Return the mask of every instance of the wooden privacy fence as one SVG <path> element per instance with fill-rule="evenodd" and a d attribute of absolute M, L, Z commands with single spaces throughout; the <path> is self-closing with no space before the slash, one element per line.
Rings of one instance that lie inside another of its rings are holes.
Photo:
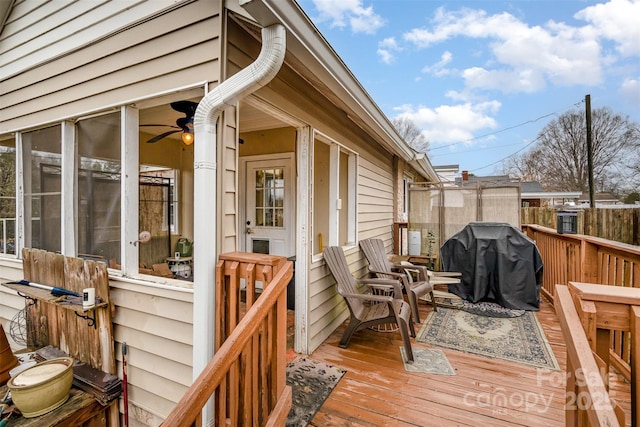
<path fill-rule="evenodd" d="M 292 263 L 284 257 L 238 252 L 220 255 L 216 270 L 216 351 L 215 355 L 164 422 L 166 427 L 200 425 L 202 409 L 210 397 L 214 396 L 215 426 L 277 426 L 284 425 L 291 406 L 292 390 L 286 383 L 286 288 L 293 275 Z"/>
<path fill-rule="evenodd" d="M 586 208 L 582 209 L 567 209 L 577 213 L 577 233 L 598 237 L 622 243 L 640 245 L 640 208 L 597 208 L 593 209 Z M 558 209 L 529 207 L 531 208 L 521 208 L 521 214 L 522 224 L 535 224 L 557 229 L 557 217 Z"/>

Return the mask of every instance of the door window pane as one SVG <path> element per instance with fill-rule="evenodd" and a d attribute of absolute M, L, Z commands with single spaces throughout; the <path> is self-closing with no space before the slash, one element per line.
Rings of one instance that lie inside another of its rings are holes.
<path fill-rule="evenodd" d="M 256 226 L 284 228 L 284 171 L 281 167 L 275 169 L 266 169 L 256 170 L 255 174 L 256 183 L 255 206 Z"/>

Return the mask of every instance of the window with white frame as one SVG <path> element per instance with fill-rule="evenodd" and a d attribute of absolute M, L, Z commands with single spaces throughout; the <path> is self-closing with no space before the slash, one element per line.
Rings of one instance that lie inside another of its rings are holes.
<path fill-rule="evenodd" d="M 413 182 L 413 177 L 407 174 L 405 174 L 403 178 L 403 209 L 401 221 L 408 221 L 409 205 L 409 190 L 410 186 Z"/>
<path fill-rule="evenodd" d="M 61 124 L 28 132 L 22 133 L 22 163 L 24 195 L 24 226 L 25 246 L 55 252 L 61 251 L 61 200 L 62 166 L 61 143 L 62 135 Z"/>
<path fill-rule="evenodd" d="M 186 229 L 192 234 L 193 222 L 179 223 L 180 218 L 189 218 L 193 208 L 193 197 L 183 197 L 193 192 L 193 147 L 184 144 L 180 138 L 164 138 L 161 144 L 139 144 L 140 139 L 147 142 L 158 135 L 178 133 L 158 131 L 157 127 L 166 126 L 153 120 L 153 114 L 179 114 L 164 100 L 147 100 L 148 105 L 156 105 L 163 111 L 157 111 L 152 107 L 143 110 L 131 105 L 65 120 L 38 128 L 0 135 L 0 255 L 17 255 L 23 247 L 42 249 L 66 255 L 102 259 L 112 268 L 121 269 L 124 275 L 139 274 L 145 266 L 163 262 L 174 253 L 171 239 Z M 140 231 L 156 232 L 149 240 L 139 242 Z M 147 111 L 144 123 L 151 124 L 144 128 L 140 123 L 140 111 Z M 150 177 L 144 177 L 149 163 L 156 164 Z"/>
<path fill-rule="evenodd" d="M 357 158 L 356 154 L 335 142 L 323 137 L 319 136 L 314 139 L 313 166 L 313 254 L 320 254 L 326 246 L 346 246 L 355 244 L 356 236 L 356 172 Z"/>
<path fill-rule="evenodd" d="M 5 254 L 16 255 L 16 164 L 15 139 L 12 137 L 5 140 L 0 140 L 0 254 Z"/>
<path fill-rule="evenodd" d="M 120 135 L 121 117 L 119 112 L 79 120 L 76 125 L 79 162 L 77 167 L 78 187 L 78 206 L 76 218 L 77 230 L 78 254 L 86 255 L 107 260 L 113 260 L 116 265 L 120 263 L 121 209 L 121 140 Z"/>

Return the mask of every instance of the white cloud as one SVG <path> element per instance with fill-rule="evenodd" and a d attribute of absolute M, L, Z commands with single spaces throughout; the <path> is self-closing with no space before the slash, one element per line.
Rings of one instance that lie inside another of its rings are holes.
<path fill-rule="evenodd" d="M 634 79 L 630 78 L 623 81 L 619 90 L 623 98 L 632 105 L 636 105 L 636 106 L 640 104 L 640 79 Z"/>
<path fill-rule="evenodd" d="M 489 15 L 484 11 L 465 8 L 455 11 L 447 11 L 440 7 L 435 14 L 430 29 L 420 28 L 412 30 L 404 34 L 403 38 L 419 48 L 423 48 L 458 37 L 490 40 L 489 47 L 493 55 L 490 62 L 495 69 L 487 69 L 476 67 L 463 71 L 466 82 L 470 87 L 481 89 L 496 89 L 508 92 L 533 92 L 545 87 L 547 82 L 559 85 L 592 85 L 601 83 L 603 79 L 601 49 L 596 30 L 589 26 L 583 27 L 572 27 L 565 24 L 549 21 L 543 26 L 530 26 L 508 13 Z"/>
<path fill-rule="evenodd" d="M 391 37 L 390 38 L 386 38 L 379 42 L 377 52 L 381 59 L 384 63 L 389 64 L 393 62 L 395 58 L 394 52 L 400 51 L 401 49 L 396 42 L 395 38 Z"/>
<path fill-rule="evenodd" d="M 511 69 L 493 70 L 488 70 L 478 67 L 473 67 L 463 71 L 462 75 L 465 80 L 466 87 L 472 89 L 476 88 L 500 90 L 506 93 L 517 92 L 533 93 L 545 87 L 545 81 L 542 73 L 536 70 L 526 69 L 515 70 Z"/>
<path fill-rule="evenodd" d="M 380 15 L 375 13 L 372 6 L 366 7 L 363 6 L 362 0 L 313 0 L 315 6 L 320 14 L 319 18 L 322 22 L 326 20 L 331 21 L 331 26 L 344 27 L 348 24 L 352 32 L 359 33 L 373 34 L 386 23 Z"/>
<path fill-rule="evenodd" d="M 613 41 L 617 44 L 616 49 L 624 56 L 640 55 L 640 26 L 639 22 L 640 12 L 640 1 L 634 0 L 611 0 L 609 2 L 588 7 L 577 13 L 574 17 L 590 22 L 595 32 L 602 37 Z"/>
<path fill-rule="evenodd" d="M 442 76 L 450 74 L 452 71 L 444 67 L 452 61 L 453 57 L 452 53 L 446 50 L 441 56 L 441 60 L 434 64 L 429 66 L 425 66 L 422 70 L 423 73 L 430 73 L 436 76 Z"/>
<path fill-rule="evenodd" d="M 430 142 L 432 148 L 451 142 L 462 142 L 472 139 L 477 131 L 484 129 L 492 129 L 498 126 L 492 115 L 497 113 L 501 105 L 499 101 L 488 101 L 474 104 L 470 102 L 456 105 L 442 105 L 433 109 L 421 105 L 416 107 L 409 105 L 403 105 L 396 108 L 399 113 L 396 117 L 406 117 L 410 119 L 421 129 L 423 134 Z"/>

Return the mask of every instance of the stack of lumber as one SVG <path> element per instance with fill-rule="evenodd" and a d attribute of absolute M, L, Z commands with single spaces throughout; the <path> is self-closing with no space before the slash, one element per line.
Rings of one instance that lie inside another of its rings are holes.
<path fill-rule="evenodd" d="M 75 360 L 73 367 L 74 375 L 73 386 L 93 395 L 97 401 L 106 406 L 112 400 L 120 396 L 122 389 L 122 381 L 116 376 L 96 369 L 85 363 Z M 69 357 L 66 353 L 53 346 L 46 346 L 36 351 L 36 360 L 42 361 L 60 357 Z"/>

